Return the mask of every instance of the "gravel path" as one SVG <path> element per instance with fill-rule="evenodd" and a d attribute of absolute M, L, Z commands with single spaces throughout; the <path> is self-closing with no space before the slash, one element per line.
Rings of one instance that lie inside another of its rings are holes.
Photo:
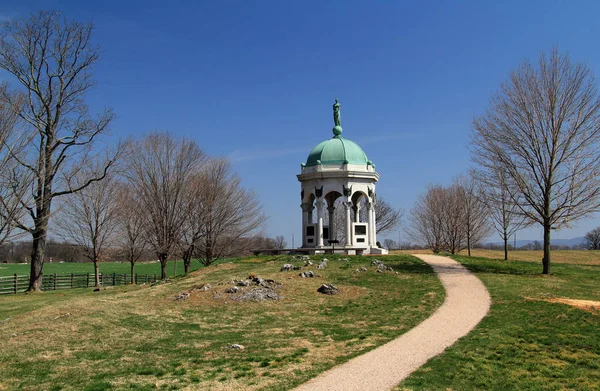
<path fill-rule="evenodd" d="M 482 282 L 465 268 L 452 259 L 439 255 L 414 255 L 432 266 L 440 279 L 446 291 L 446 298 L 442 306 L 435 311 L 430 317 L 406 333 L 384 345 L 327 371 L 295 389 L 300 391 L 337 390 L 343 391 L 360 390 L 390 390 L 433 357 L 442 353 L 445 349 L 470 332 L 486 315 L 489 310 L 491 302 L 489 294 Z"/>

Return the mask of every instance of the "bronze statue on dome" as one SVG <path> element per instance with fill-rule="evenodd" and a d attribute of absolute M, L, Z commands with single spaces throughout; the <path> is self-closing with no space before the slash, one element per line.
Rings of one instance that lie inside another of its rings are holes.
<path fill-rule="evenodd" d="M 334 114 L 333 112 L 334 121 L 334 125 L 336 126 L 340 126 L 341 128 L 341 115 L 340 111 L 341 107 L 341 103 L 340 105 L 337 98 L 333 107 Z"/>

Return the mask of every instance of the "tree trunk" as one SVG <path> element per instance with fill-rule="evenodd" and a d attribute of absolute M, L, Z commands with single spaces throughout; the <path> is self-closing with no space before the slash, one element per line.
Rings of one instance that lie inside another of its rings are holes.
<path fill-rule="evenodd" d="M 183 253 L 182 256 L 184 264 L 184 274 L 188 275 L 191 264 L 191 261 L 193 249 L 193 247 L 191 247 Z"/>
<path fill-rule="evenodd" d="M 550 236 L 550 232 L 551 226 L 549 222 L 544 222 L 544 243 L 543 247 L 544 251 L 544 256 L 542 261 L 543 263 L 543 274 L 550 275 Z"/>
<path fill-rule="evenodd" d="M 204 266 L 209 266 L 212 264 L 213 260 L 213 245 L 212 240 L 208 239 L 206 239 L 205 248 L 205 252 L 204 263 L 203 261 Z"/>
<path fill-rule="evenodd" d="M 470 233 L 467 237 L 467 241 L 468 255 L 470 258 L 471 254 L 471 242 Z"/>
<path fill-rule="evenodd" d="M 49 213 L 48 213 L 50 206 L 48 202 L 48 208 L 38 208 L 38 216 L 34 221 L 35 228 L 33 232 L 32 245 L 30 276 L 29 286 L 26 292 L 36 292 L 41 291 L 45 250 L 47 242 L 47 233 L 49 217 Z"/>
<path fill-rule="evenodd" d="M 42 283 L 44 256 L 46 245 L 46 236 L 45 231 L 43 234 L 39 233 L 43 230 L 36 230 L 33 236 L 33 246 L 31 256 L 30 278 L 29 283 L 28 292 L 41 291 Z"/>
<path fill-rule="evenodd" d="M 93 261 L 94 265 L 95 283 L 95 287 L 99 287 L 101 286 L 99 272 L 99 262 L 96 260 Z"/>
<path fill-rule="evenodd" d="M 163 280 L 167 278 L 166 272 L 167 260 L 168 257 L 167 254 L 160 254 L 159 257 L 160 262 L 161 266 L 161 280 Z"/>
<path fill-rule="evenodd" d="M 131 283 L 134 284 L 136 283 L 135 280 L 134 270 L 135 262 L 131 262 L 130 260 L 131 277 Z"/>
<path fill-rule="evenodd" d="M 508 260 L 508 244 L 509 236 L 508 236 L 506 227 L 503 227 L 503 231 L 504 247 L 504 260 Z"/>

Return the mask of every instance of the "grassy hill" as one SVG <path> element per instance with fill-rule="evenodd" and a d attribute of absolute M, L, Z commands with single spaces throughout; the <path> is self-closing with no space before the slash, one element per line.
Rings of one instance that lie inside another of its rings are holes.
<path fill-rule="evenodd" d="M 369 257 L 349 257 L 346 263 L 336 256 L 325 270 L 316 270 L 314 266 L 301 268 L 319 273 L 318 278 L 299 278 L 298 271 L 280 272 L 281 265 L 289 261 L 300 267 L 304 262 L 283 256 L 246 259 L 200 269 L 189 276 L 165 284 L 117 287 L 96 292 L 80 289 L 0 296 L 0 390 L 110 390 L 114 389 L 271 390 L 288 389 L 341 362 L 384 343 L 405 332 L 429 316 L 444 301 L 443 289 L 431 269 L 416 258 L 403 255 L 384 258 L 385 262 L 398 272 L 377 273 Z M 245 280 L 250 274 L 272 279 L 282 284 L 276 291 L 284 300 L 256 302 L 237 301 L 223 291 L 233 285 L 232 279 Z M 341 290 L 341 294 L 330 296 L 316 292 L 322 283 L 334 284 Z M 191 293 L 187 300 L 174 300 L 182 291 Z M 211 284 L 212 289 L 205 291 L 193 289 L 203 284 Z M 244 350 L 227 348 L 233 344 L 244 345 Z M 368 271 L 354 272 L 364 266 Z"/>

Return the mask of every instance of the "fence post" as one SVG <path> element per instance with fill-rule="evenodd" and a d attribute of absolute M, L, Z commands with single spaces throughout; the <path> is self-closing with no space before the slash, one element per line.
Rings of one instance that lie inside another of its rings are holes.
<path fill-rule="evenodd" d="M 87 287 L 89 287 L 89 273 L 87 273 L 86 286 Z"/>
<path fill-rule="evenodd" d="M 127 285 L 127 275 L 125 272 L 123 275 L 122 285 Z"/>
<path fill-rule="evenodd" d="M 54 282 L 53 280 L 54 286 L 54 290 L 57 290 L 57 277 L 56 273 L 53 274 Z"/>
<path fill-rule="evenodd" d="M 73 289 L 74 281 L 74 275 L 75 274 L 71 273 L 71 289 Z"/>
<path fill-rule="evenodd" d="M 156 274 L 154 274 L 153 279 L 155 282 L 156 280 Z"/>
<path fill-rule="evenodd" d="M 15 272 L 14 277 L 14 292 L 16 295 L 17 291 L 17 275 Z"/>
<path fill-rule="evenodd" d="M 117 285 L 116 284 L 116 273 L 113 273 L 113 286 Z"/>

